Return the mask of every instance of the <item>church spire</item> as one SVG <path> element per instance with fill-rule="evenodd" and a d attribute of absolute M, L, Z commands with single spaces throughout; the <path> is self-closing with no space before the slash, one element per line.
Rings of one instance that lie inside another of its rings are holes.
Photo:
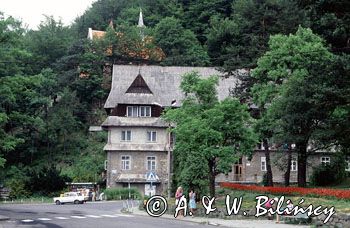
<path fill-rule="evenodd" d="M 140 10 L 138 23 L 138 26 L 136 27 L 145 27 L 143 20 L 143 17 L 141 7 Z"/>
<path fill-rule="evenodd" d="M 109 26 L 111 29 L 114 29 L 113 19 L 110 19 Z"/>

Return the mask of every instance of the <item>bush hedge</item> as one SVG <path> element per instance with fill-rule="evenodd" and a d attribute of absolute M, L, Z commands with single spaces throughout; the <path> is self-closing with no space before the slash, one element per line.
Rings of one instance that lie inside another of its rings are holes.
<path fill-rule="evenodd" d="M 109 188 L 104 191 L 104 193 L 108 199 L 106 200 L 117 200 L 128 199 L 129 197 L 129 188 Z M 130 188 L 130 198 L 133 199 L 141 199 L 141 195 L 137 188 Z"/>
<path fill-rule="evenodd" d="M 337 157 L 333 157 L 333 161 L 329 164 L 322 164 L 314 168 L 310 180 L 311 178 L 311 184 L 315 186 L 329 186 L 340 183 L 345 179 L 347 175 L 345 169 L 346 165 L 345 160 L 345 158 L 341 156 L 335 156 Z"/>

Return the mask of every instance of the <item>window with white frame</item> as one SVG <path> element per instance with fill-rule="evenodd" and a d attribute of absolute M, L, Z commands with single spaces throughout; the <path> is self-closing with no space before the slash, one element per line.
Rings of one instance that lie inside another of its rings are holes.
<path fill-rule="evenodd" d="M 325 165 L 328 164 L 330 164 L 330 157 L 321 157 L 321 163 Z"/>
<path fill-rule="evenodd" d="M 111 137 L 112 139 L 111 135 L 111 131 L 108 131 L 108 144 L 112 143 L 111 142 Z"/>
<path fill-rule="evenodd" d="M 266 162 L 266 157 L 261 157 L 261 171 L 267 171 Z"/>
<path fill-rule="evenodd" d="M 131 131 L 129 130 L 123 130 L 121 133 L 121 141 L 131 141 Z"/>
<path fill-rule="evenodd" d="M 129 155 L 123 155 L 122 157 L 121 155 L 122 169 L 123 170 L 129 170 L 131 169 L 130 162 L 131 164 L 131 159 Z"/>
<path fill-rule="evenodd" d="M 297 165 L 297 160 L 292 160 L 291 163 L 291 171 L 297 171 L 298 166 Z"/>
<path fill-rule="evenodd" d="M 127 116 L 130 117 L 138 117 L 138 106 L 128 106 L 127 109 Z"/>
<path fill-rule="evenodd" d="M 151 117 L 151 106 L 127 106 L 127 116 L 130 117 Z"/>
<path fill-rule="evenodd" d="M 140 106 L 139 109 L 139 116 L 142 117 L 150 117 L 151 115 L 151 107 L 149 106 Z"/>
<path fill-rule="evenodd" d="M 147 131 L 147 141 L 150 142 L 156 142 L 157 138 L 157 132 L 155 131 Z"/>
<path fill-rule="evenodd" d="M 346 163 L 347 165 L 345 170 L 350 172 L 350 156 L 346 158 Z"/>
<path fill-rule="evenodd" d="M 156 170 L 156 157 L 154 156 L 150 156 L 148 157 L 147 158 L 147 170 L 152 171 Z"/>

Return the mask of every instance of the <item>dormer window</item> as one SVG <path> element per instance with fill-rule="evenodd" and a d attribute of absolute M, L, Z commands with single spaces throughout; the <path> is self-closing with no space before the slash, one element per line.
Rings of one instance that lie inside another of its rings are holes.
<path fill-rule="evenodd" d="M 138 117 L 138 106 L 128 106 L 127 109 L 127 116 L 130 117 Z"/>
<path fill-rule="evenodd" d="M 127 109 L 127 116 L 130 117 L 151 117 L 151 106 L 128 106 Z"/>
<path fill-rule="evenodd" d="M 151 115 L 151 107 L 149 106 L 140 106 L 139 109 L 139 116 L 142 117 L 150 117 Z"/>

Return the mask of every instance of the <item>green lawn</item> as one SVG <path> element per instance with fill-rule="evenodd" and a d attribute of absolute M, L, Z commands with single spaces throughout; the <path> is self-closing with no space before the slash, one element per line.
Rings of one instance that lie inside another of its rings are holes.
<path fill-rule="evenodd" d="M 30 197 L 28 198 L 19 199 L 9 200 L 0 200 L 0 204 L 13 203 L 19 204 L 24 203 L 22 204 L 35 203 L 53 203 L 53 198 L 51 197 Z"/>

